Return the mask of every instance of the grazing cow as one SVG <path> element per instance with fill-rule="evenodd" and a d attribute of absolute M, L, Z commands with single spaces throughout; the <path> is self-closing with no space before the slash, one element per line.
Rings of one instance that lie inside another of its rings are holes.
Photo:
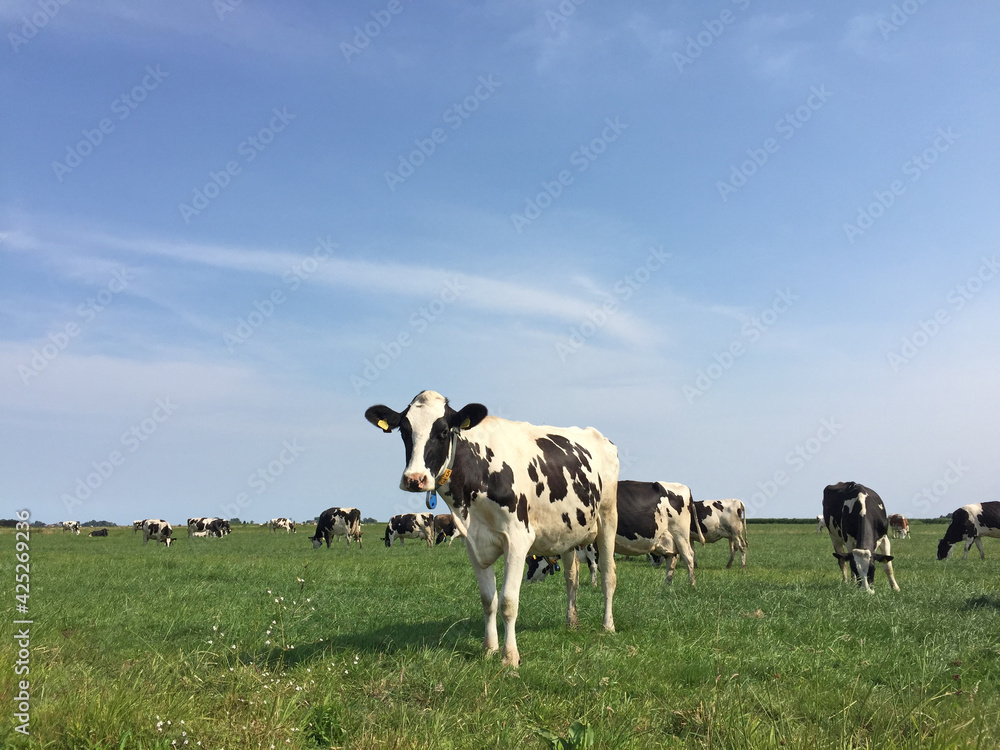
<path fill-rule="evenodd" d="M 948 557 L 954 545 L 964 541 L 965 545 L 963 560 L 965 560 L 973 543 L 977 546 L 983 561 L 985 557 L 981 537 L 1000 537 L 1000 501 L 989 501 L 981 503 L 963 506 L 952 513 L 952 520 L 943 538 L 939 541 L 937 559 L 942 560 Z"/>
<path fill-rule="evenodd" d="M 818 514 L 817 517 L 817 533 L 820 533 L 826 530 L 825 520 L 822 514 Z"/>
<path fill-rule="evenodd" d="M 271 532 L 275 532 L 279 529 L 284 529 L 288 533 L 295 533 L 296 531 L 295 523 L 291 520 L 283 517 L 270 519 L 269 523 Z"/>
<path fill-rule="evenodd" d="M 536 583 L 544 580 L 547 576 L 551 575 L 560 570 L 559 561 L 559 557 L 550 557 L 534 555 L 529 555 L 526 560 L 526 566 L 525 581 L 529 583 Z"/>
<path fill-rule="evenodd" d="M 143 544 L 146 545 L 151 538 L 156 543 L 163 542 L 168 548 L 173 540 L 171 535 L 172 531 L 171 525 L 165 521 L 160 519 L 146 519 L 143 523 Z"/>
<path fill-rule="evenodd" d="M 906 538 L 909 534 L 909 525 L 905 516 L 898 514 L 893 514 L 888 517 L 889 526 L 892 532 L 893 538 Z"/>
<path fill-rule="evenodd" d="M 390 547 L 397 538 L 403 546 L 405 538 L 418 539 L 424 539 L 429 547 L 433 546 L 435 531 L 434 513 L 424 513 L 416 514 L 411 513 L 392 516 L 386 528 L 384 536 L 385 547 Z"/>
<path fill-rule="evenodd" d="M 670 558 L 664 583 L 672 582 L 678 554 L 687 566 L 691 585 L 695 586 L 694 557 L 691 542 L 692 531 L 704 545 L 701 527 L 693 521 L 695 511 L 690 490 L 685 484 L 623 480 L 618 483 L 618 515 L 615 553 L 634 556 L 651 554 Z"/>
<path fill-rule="evenodd" d="M 220 538 L 232 532 L 229 523 L 226 519 L 211 517 L 188 518 L 188 537 L 216 537 Z"/>
<path fill-rule="evenodd" d="M 90 537 L 108 537 L 108 530 L 105 528 L 101 528 L 103 529 L 96 530 L 89 533 Z"/>
<path fill-rule="evenodd" d="M 143 524 L 145 519 L 139 519 L 133 521 L 133 533 L 134 533 L 142 529 Z"/>
<path fill-rule="evenodd" d="M 80 523 L 77 521 L 62 521 L 61 524 L 62 531 L 68 531 L 75 532 L 78 536 L 80 533 Z"/>
<path fill-rule="evenodd" d="M 435 516 L 434 520 L 435 540 L 435 545 L 442 543 L 446 538 L 449 546 L 455 537 L 459 536 L 460 533 L 451 514 L 440 514 Z"/>
<path fill-rule="evenodd" d="M 498 650 L 497 613 L 500 608 L 506 629 L 502 658 L 504 665 L 516 665 L 521 661 L 516 642 L 516 621 L 525 560 L 528 555 L 562 556 L 567 592 L 567 625 L 577 627 L 578 562 L 575 548 L 596 541 L 600 552 L 604 602 L 603 630 L 614 632 L 613 601 L 615 586 L 614 535 L 617 524 L 618 455 L 616 447 L 595 429 L 563 428 L 535 425 L 487 416 L 486 406 L 471 403 L 456 412 L 439 392 L 425 391 L 417 395 L 401 414 L 381 404 L 367 409 L 365 418 L 388 434 L 398 427 L 404 443 L 406 463 L 400 482 L 401 489 L 411 492 L 436 492 L 445 500 L 466 542 L 466 550 L 477 579 L 485 618 L 484 650 L 489 654 Z M 499 600 L 493 564 L 504 555 L 503 580 Z"/>
<path fill-rule="evenodd" d="M 327 547 L 330 547 L 332 537 L 345 536 L 348 550 L 352 539 L 358 542 L 359 548 L 362 548 L 361 512 L 356 508 L 347 508 L 333 507 L 321 512 L 314 536 L 310 537 L 314 548 L 320 547 L 325 539 Z"/>
<path fill-rule="evenodd" d="M 695 512 L 692 516 L 692 524 L 696 521 L 706 543 L 713 543 L 725 538 L 729 541 L 730 557 L 725 567 L 731 568 L 735 555 L 739 551 L 742 569 L 746 569 L 747 538 L 745 508 L 741 500 L 728 499 L 711 501 L 693 501 Z"/>
<path fill-rule="evenodd" d="M 823 500 L 824 518 L 835 550 L 834 555 L 839 562 L 844 582 L 848 581 L 847 563 L 859 586 L 872 593 L 875 574 L 874 561 L 882 563 L 892 589 L 899 592 L 899 587 L 893 575 L 891 548 L 888 535 L 888 519 L 883 502 L 876 492 L 856 482 L 843 482 L 824 488 Z"/>

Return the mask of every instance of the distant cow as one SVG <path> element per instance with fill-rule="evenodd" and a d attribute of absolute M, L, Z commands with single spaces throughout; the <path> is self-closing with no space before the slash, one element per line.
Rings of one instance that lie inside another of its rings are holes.
<path fill-rule="evenodd" d="M 725 568 L 731 568 L 737 550 L 741 559 L 741 568 L 746 568 L 747 539 L 745 507 L 741 500 L 727 499 L 711 501 L 693 501 L 695 513 L 692 517 L 692 523 L 697 522 L 706 543 L 712 543 L 726 538 L 729 542 L 730 556 Z"/>
<path fill-rule="evenodd" d="M 434 520 L 435 540 L 435 545 L 439 544 L 447 539 L 449 546 L 455 537 L 459 536 L 460 533 L 451 514 L 440 514 L 435 516 Z"/>
<path fill-rule="evenodd" d="M 839 562 L 844 582 L 848 581 L 847 563 L 859 586 L 872 593 L 875 574 L 874 562 L 882 563 L 892 589 L 899 592 L 899 587 L 894 577 L 891 550 L 888 534 L 888 519 L 883 502 L 876 492 L 856 482 L 843 482 L 825 487 L 823 495 L 824 518 L 835 550 L 834 555 Z"/>
<path fill-rule="evenodd" d="M 162 542 L 165 546 L 169 547 L 173 541 L 172 536 L 172 526 L 167 522 L 160 519 L 146 519 L 143 523 L 143 544 L 145 545 L 152 538 L 156 544 Z"/>
<path fill-rule="evenodd" d="M 386 528 L 384 538 L 385 546 L 390 548 L 395 540 L 399 539 L 402 546 L 406 538 L 426 540 L 427 546 L 433 546 L 433 542 L 435 529 L 434 514 L 430 513 L 424 513 L 416 514 L 411 513 L 392 516 Z"/>
<path fill-rule="evenodd" d="M 269 523 L 271 532 L 275 532 L 279 529 L 283 529 L 288 533 L 295 533 L 296 531 L 295 523 L 291 520 L 283 517 L 270 519 Z"/>
<path fill-rule="evenodd" d="M 220 538 L 230 533 L 231 529 L 229 522 L 226 519 L 211 517 L 188 518 L 188 536 L 202 537 L 206 536 Z"/>
<path fill-rule="evenodd" d="M 817 533 L 820 533 L 826 530 L 826 526 L 824 518 L 822 514 L 818 514 L 817 517 Z"/>
<path fill-rule="evenodd" d="M 145 519 L 139 519 L 133 521 L 133 533 L 134 533 L 142 529 L 143 524 Z"/>
<path fill-rule="evenodd" d="M 401 413 L 380 404 L 367 409 L 365 418 L 388 434 L 398 428 L 403 439 L 406 462 L 399 485 L 405 492 L 435 492 L 446 502 L 466 542 L 466 549 L 477 580 L 485 621 L 483 647 L 486 654 L 500 649 L 496 614 L 501 611 L 505 627 L 502 664 L 515 665 L 521 662 L 516 640 L 516 624 L 524 564 L 528 555 L 562 556 L 567 593 L 567 626 L 577 627 L 578 563 L 574 548 L 596 541 L 601 552 L 605 631 L 614 633 L 613 600 L 615 587 L 614 534 L 617 524 L 616 494 L 619 465 L 616 447 L 597 430 L 533 425 L 489 416 L 485 406 L 473 402 L 456 411 L 440 393 L 424 390 Z M 494 563 L 503 555 L 505 564 L 499 598 Z"/>
<path fill-rule="evenodd" d="M 108 537 L 108 530 L 105 528 L 101 528 L 103 529 L 96 530 L 89 533 L 90 537 Z"/>
<path fill-rule="evenodd" d="M 905 516 L 898 514 L 893 514 L 888 517 L 889 525 L 894 538 L 906 538 L 909 534 L 909 525 Z"/>
<path fill-rule="evenodd" d="M 559 557 L 551 557 L 531 555 L 526 558 L 526 564 L 525 581 L 529 583 L 536 583 L 544 580 L 547 576 L 551 575 L 560 570 Z"/>
<path fill-rule="evenodd" d="M 700 525 L 693 523 L 694 509 L 690 489 L 685 485 L 676 483 L 621 480 L 618 484 L 618 514 L 615 552 L 628 556 L 640 556 L 649 554 L 671 557 L 664 582 L 672 582 L 678 554 L 686 564 L 691 585 L 695 585 L 694 556 L 690 541 L 693 530 L 703 545 L 704 541 Z"/>
<path fill-rule="evenodd" d="M 80 523 L 77 521 L 62 521 L 61 524 L 62 531 L 66 531 L 75 532 L 78 536 L 80 533 Z"/>
<path fill-rule="evenodd" d="M 321 547 L 324 541 L 329 549 L 332 537 L 345 536 L 348 549 L 352 540 L 357 541 L 359 548 L 362 548 L 361 512 L 356 508 L 347 508 L 333 507 L 321 512 L 314 536 L 310 537 L 314 548 Z"/>
<path fill-rule="evenodd" d="M 942 560 L 948 557 L 954 545 L 964 541 L 965 545 L 963 560 L 967 558 L 968 553 L 973 543 L 977 546 L 982 559 L 986 559 L 981 539 L 983 537 L 1000 537 L 1000 501 L 989 501 L 981 503 L 966 505 L 953 512 L 951 522 L 943 538 L 939 541 L 937 559 Z"/>

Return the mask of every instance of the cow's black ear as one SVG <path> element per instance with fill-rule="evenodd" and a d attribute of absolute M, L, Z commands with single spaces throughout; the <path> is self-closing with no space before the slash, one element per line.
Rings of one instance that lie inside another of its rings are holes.
<path fill-rule="evenodd" d="M 839 553 L 833 552 L 833 556 L 839 560 L 846 561 L 851 560 L 851 555 L 843 553 Z"/>
<path fill-rule="evenodd" d="M 881 563 L 890 562 L 895 558 L 891 555 L 875 554 L 873 556 L 873 560 Z"/>
<path fill-rule="evenodd" d="M 365 417 L 369 422 L 378 427 L 388 434 L 398 427 L 401 419 L 401 415 L 387 406 L 381 405 L 376 405 L 367 409 L 365 413 Z"/>
<path fill-rule="evenodd" d="M 479 424 L 488 414 L 488 410 L 483 404 L 473 403 L 467 405 L 457 412 L 451 417 L 449 426 L 454 428 L 463 429 L 469 429 Z"/>

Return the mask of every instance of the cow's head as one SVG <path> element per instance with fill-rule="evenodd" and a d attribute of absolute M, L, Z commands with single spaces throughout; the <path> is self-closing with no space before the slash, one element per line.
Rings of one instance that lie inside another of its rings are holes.
<path fill-rule="evenodd" d="M 530 583 L 538 582 L 560 570 L 559 562 L 559 558 L 555 557 L 541 556 L 529 556 L 526 561 L 527 565 L 526 570 L 525 580 Z"/>
<path fill-rule="evenodd" d="M 391 524 L 387 524 L 384 535 L 384 541 L 386 548 L 391 547 L 391 535 L 392 533 L 391 528 Z"/>
<path fill-rule="evenodd" d="M 875 563 L 886 563 L 893 560 L 893 556 L 879 553 L 873 553 L 869 550 L 855 549 L 848 553 L 832 553 L 838 560 L 849 562 L 852 573 L 858 585 L 871 593 L 875 593 L 873 587 L 875 572 Z"/>
<path fill-rule="evenodd" d="M 164 543 L 166 547 L 169 547 L 173 541 L 173 538 L 170 536 L 165 536 L 163 540 L 163 544 Z"/>
<path fill-rule="evenodd" d="M 940 561 L 946 559 L 949 555 L 955 543 L 950 542 L 943 538 L 939 542 L 937 552 L 937 560 Z"/>
<path fill-rule="evenodd" d="M 486 407 L 477 403 L 470 404 L 457 411 L 450 407 L 447 400 L 440 394 L 433 391 L 425 391 L 417 395 L 401 414 L 383 405 L 372 406 L 364 413 L 367 420 L 387 433 L 398 428 L 403 439 L 406 457 L 406 465 L 400 483 L 401 489 L 413 492 L 433 491 L 437 488 L 440 475 L 450 459 L 453 431 L 469 429 L 479 424 L 488 414 Z"/>

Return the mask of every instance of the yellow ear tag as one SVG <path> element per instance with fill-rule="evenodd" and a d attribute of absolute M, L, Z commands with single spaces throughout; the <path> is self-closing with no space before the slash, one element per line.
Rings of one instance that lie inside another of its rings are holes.
<path fill-rule="evenodd" d="M 470 419 L 466 418 L 463 422 L 460 427 L 460 429 L 468 429 L 470 425 L 471 424 Z"/>
<path fill-rule="evenodd" d="M 377 422 L 377 426 L 381 428 L 385 432 L 391 432 L 388 422 L 383 419 Z"/>
<path fill-rule="evenodd" d="M 452 473 L 452 469 L 446 469 L 441 475 L 439 479 L 439 483 L 442 484 L 447 483 L 450 479 Z"/>

